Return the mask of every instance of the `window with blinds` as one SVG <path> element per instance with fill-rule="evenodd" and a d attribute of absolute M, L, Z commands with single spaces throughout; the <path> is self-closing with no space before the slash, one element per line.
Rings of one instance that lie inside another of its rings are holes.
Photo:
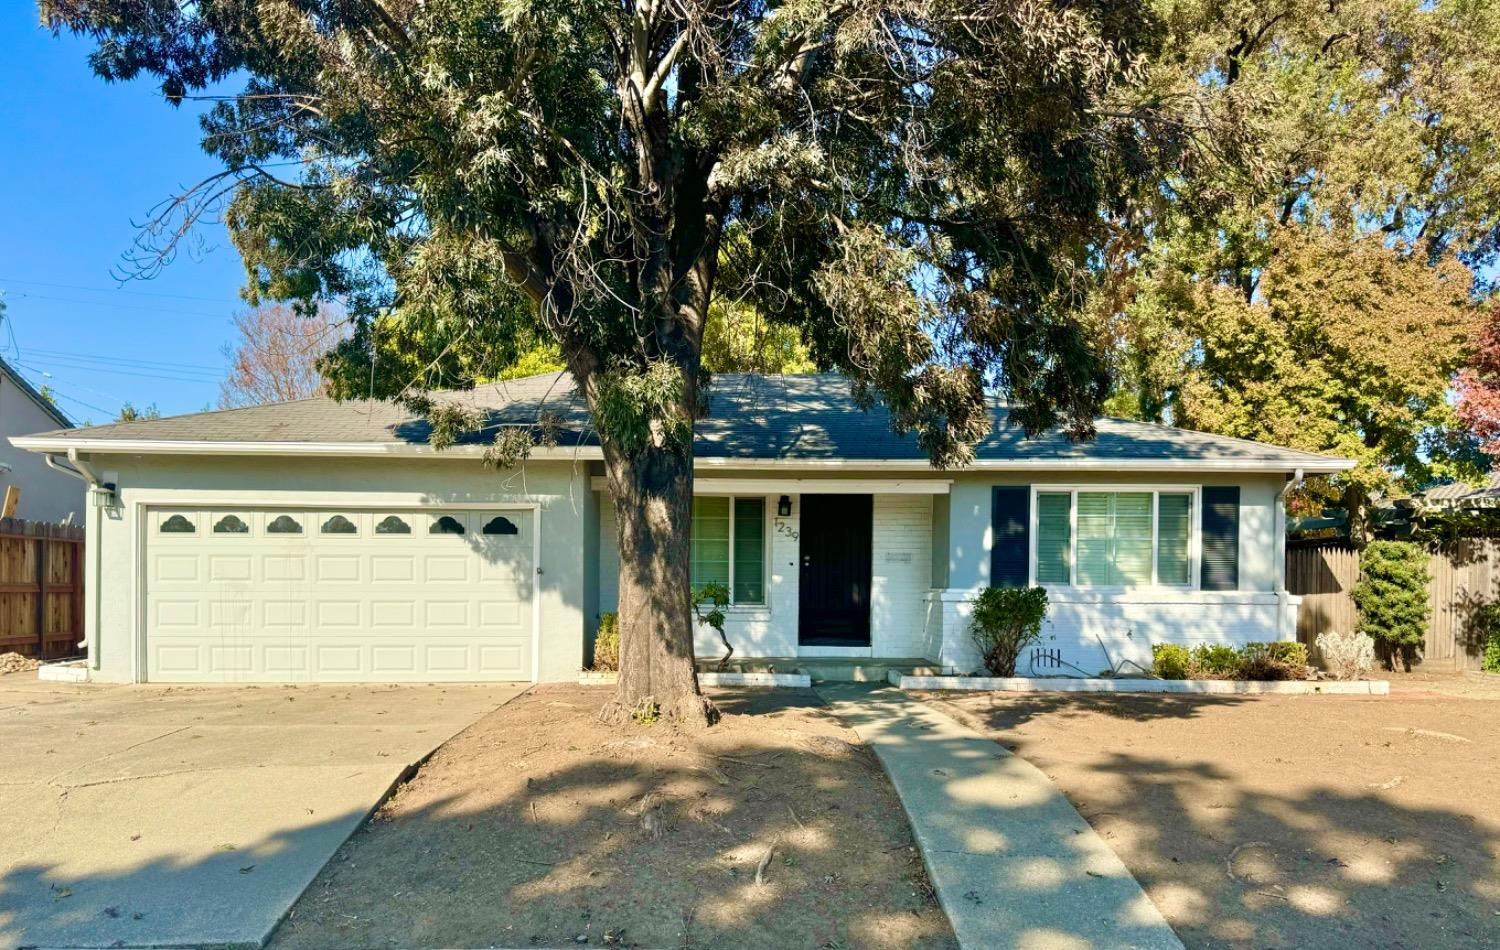
<path fill-rule="evenodd" d="M 1088 587 L 1192 586 L 1192 569 L 1193 493 L 1174 491 L 1147 491 L 1041 490 L 1036 495 L 1034 577 L 1037 584 Z"/>
<path fill-rule="evenodd" d="M 765 499 L 760 497 L 696 496 L 693 501 L 691 533 L 691 584 L 695 592 L 712 583 L 721 584 L 729 593 L 733 604 L 765 604 Z"/>

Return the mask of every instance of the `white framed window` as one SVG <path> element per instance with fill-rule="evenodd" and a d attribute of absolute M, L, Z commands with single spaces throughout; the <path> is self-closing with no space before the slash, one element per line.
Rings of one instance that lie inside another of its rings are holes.
<path fill-rule="evenodd" d="M 695 592 L 711 582 L 721 584 L 730 592 L 731 605 L 760 606 L 766 604 L 766 499 L 761 496 L 735 496 L 701 495 L 694 497 L 691 532 L 691 583 Z"/>
<path fill-rule="evenodd" d="M 1191 589 L 1198 587 L 1200 489 L 1196 486 L 1036 486 L 1032 488 L 1030 574 L 1032 584 L 1055 587 L 1119 589 L 1155 586 Z"/>

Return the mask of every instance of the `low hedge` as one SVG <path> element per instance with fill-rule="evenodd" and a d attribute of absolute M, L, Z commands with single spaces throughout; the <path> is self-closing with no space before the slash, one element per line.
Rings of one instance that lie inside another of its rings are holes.
<path fill-rule="evenodd" d="M 1265 681 L 1299 679 L 1305 678 L 1308 659 L 1307 645 L 1295 642 L 1247 643 L 1239 649 L 1221 645 L 1201 644 L 1191 648 L 1176 644 L 1157 644 L 1152 647 L 1154 675 L 1164 679 L 1220 679 Z"/>

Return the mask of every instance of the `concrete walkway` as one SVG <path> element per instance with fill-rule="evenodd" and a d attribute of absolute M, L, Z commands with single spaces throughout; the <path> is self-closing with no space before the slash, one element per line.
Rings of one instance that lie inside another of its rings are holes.
<path fill-rule="evenodd" d="M 875 750 L 904 804 L 936 892 L 962 946 L 971 950 L 1081 950 L 1085 948 L 1179 948 L 1183 945 L 1122 862 L 1041 771 L 998 745 L 894 688 L 839 685 L 816 689 L 838 716 Z"/>
<path fill-rule="evenodd" d="M 527 688 L 524 684 L 485 686 L 342 686 L 186 687 L 78 685 L 39 682 L 33 673 L 0 675 L 0 947 L 259 946 L 330 857 L 408 768 L 449 737 Z"/>

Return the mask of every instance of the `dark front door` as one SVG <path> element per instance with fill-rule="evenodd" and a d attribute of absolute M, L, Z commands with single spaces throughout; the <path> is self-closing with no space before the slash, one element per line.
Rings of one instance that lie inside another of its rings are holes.
<path fill-rule="evenodd" d="M 869 647 L 872 523 L 872 495 L 801 495 L 799 644 L 810 646 Z"/>

